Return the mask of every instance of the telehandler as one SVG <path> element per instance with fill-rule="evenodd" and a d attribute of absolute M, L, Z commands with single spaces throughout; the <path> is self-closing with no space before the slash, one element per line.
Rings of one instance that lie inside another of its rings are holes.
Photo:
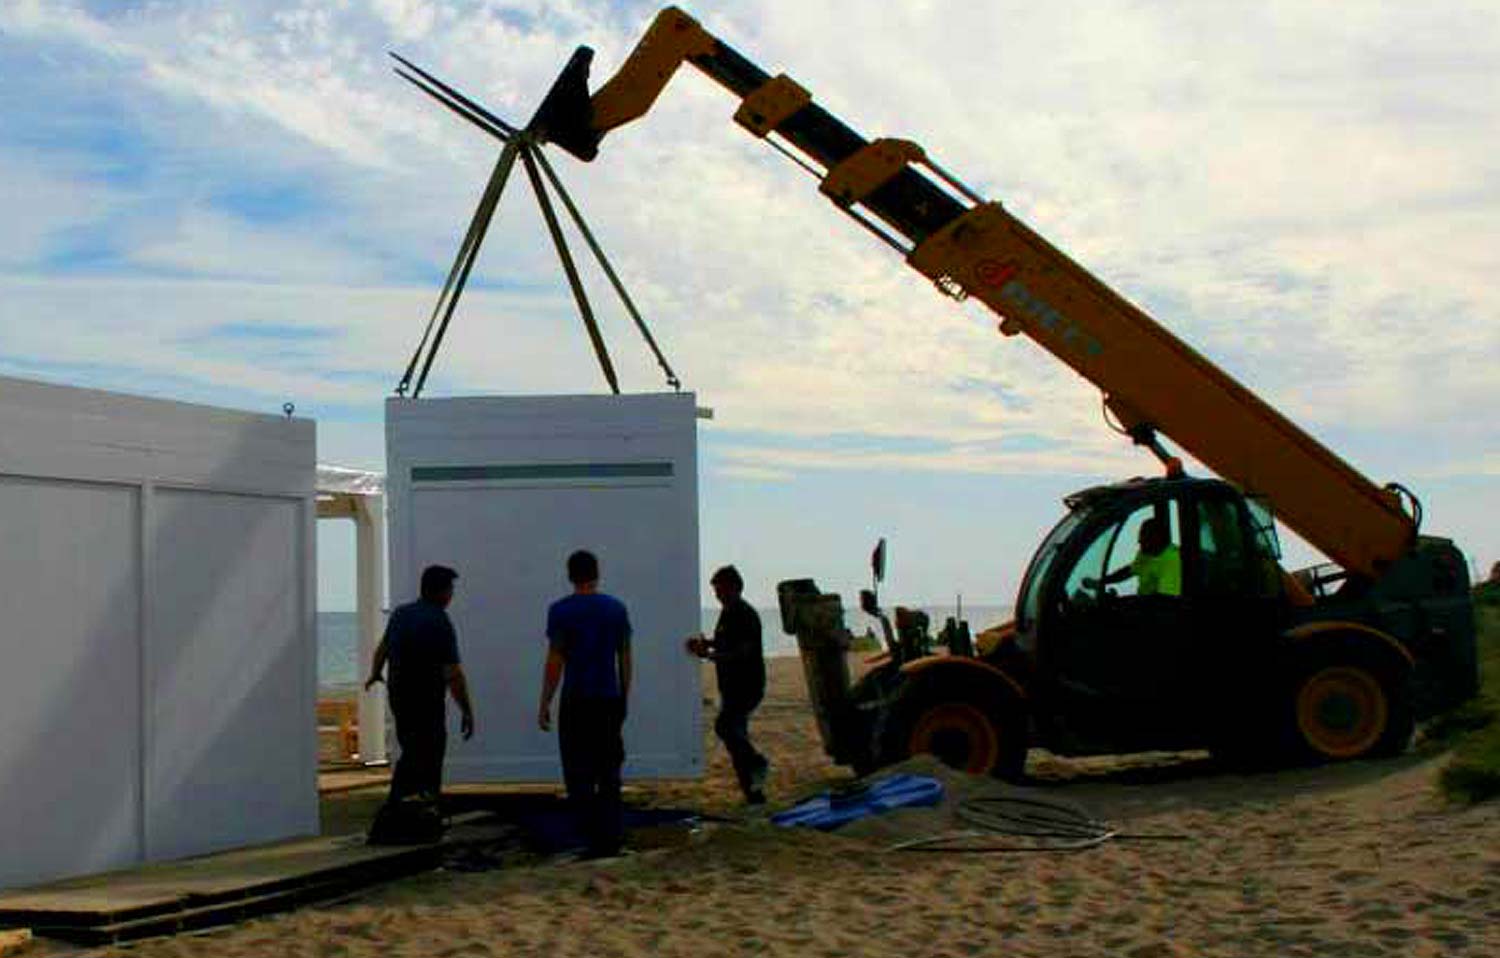
<path fill-rule="evenodd" d="M 835 759 L 863 771 L 924 751 L 977 774 L 1019 775 L 1029 745 L 1072 755 L 1205 747 L 1224 754 L 1340 760 L 1399 750 L 1408 743 L 1414 722 L 1473 696 L 1478 684 L 1467 563 L 1450 539 L 1420 534 L 1421 504 L 1403 485 L 1376 485 L 1003 208 L 964 185 L 912 141 L 866 139 L 822 108 L 789 76 L 767 74 L 678 8 L 663 9 L 615 75 L 591 94 L 587 86 L 592 50 L 578 48 L 523 134 L 592 161 L 605 134 L 645 114 L 680 66 L 690 64 L 740 98 L 735 121 L 818 174 L 821 192 L 953 299 L 977 298 L 998 315 L 1004 336 L 1024 334 L 1100 388 L 1118 430 L 1159 458 L 1165 474 L 1082 490 L 1064 499 L 1067 512 L 1038 548 L 1023 578 L 1013 621 L 980 636 L 976 648 L 935 656 L 899 617 L 884 662 L 850 685 L 841 601 L 805 579 L 781 583 L 782 624 L 800 640 L 826 748 Z M 1334 562 L 1292 574 L 1281 569 L 1275 516 Z M 1137 542 L 1164 535 L 1170 575 L 1139 575 Z M 1221 478 L 1188 476 L 1162 439 L 1169 438 Z M 879 615 L 873 591 L 861 603 Z"/>

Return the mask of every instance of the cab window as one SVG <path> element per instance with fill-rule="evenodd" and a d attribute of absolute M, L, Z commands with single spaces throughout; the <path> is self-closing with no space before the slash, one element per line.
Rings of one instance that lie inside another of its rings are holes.
<path fill-rule="evenodd" d="M 1236 502 L 1224 498 L 1199 501 L 1197 508 L 1199 581 L 1205 594 L 1211 596 L 1241 595 L 1250 586 L 1252 555 Z"/>
<path fill-rule="evenodd" d="M 1018 612 L 1018 625 L 1025 629 L 1036 622 L 1040 609 L 1043 588 L 1048 579 L 1048 573 L 1062 547 L 1082 520 L 1084 512 L 1074 511 L 1064 517 L 1053 530 L 1038 550 L 1026 575 L 1021 592 L 1022 598 Z"/>
<path fill-rule="evenodd" d="M 1142 506 L 1097 534 L 1076 562 L 1066 581 L 1065 601 L 1074 606 L 1096 602 L 1105 597 L 1127 597 L 1150 593 L 1180 596 L 1180 531 L 1176 508 L 1164 502 Z M 1156 557 L 1142 556 L 1140 545 L 1142 527 L 1152 518 L 1167 530 L 1168 541 L 1162 554 Z M 1131 574 L 1122 576 L 1121 570 L 1130 570 Z M 1178 562 L 1175 569 L 1167 568 Z"/>
<path fill-rule="evenodd" d="M 1279 597 L 1282 593 L 1283 585 L 1280 561 L 1281 553 L 1274 515 L 1266 502 L 1256 497 L 1247 497 L 1245 501 L 1249 512 L 1251 528 L 1251 539 L 1248 550 L 1255 568 L 1255 585 L 1258 595 L 1265 597 Z"/>

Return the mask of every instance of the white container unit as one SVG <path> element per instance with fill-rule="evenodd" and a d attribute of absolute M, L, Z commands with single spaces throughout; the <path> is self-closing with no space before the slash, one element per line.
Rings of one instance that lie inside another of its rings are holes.
<path fill-rule="evenodd" d="M 460 575 L 451 611 L 477 715 L 477 734 L 466 744 L 456 735 L 456 710 L 450 708 L 450 738 L 444 778 L 451 782 L 513 782 L 561 780 L 556 738 L 537 729 L 536 713 L 546 649 L 545 624 L 548 605 L 569 592 L 564 560 L 575 549 L 588 549 L 600 557 L 602 589 L 626 602 L 633 626 L 634 681 L 625 731 L 627 778 L 697 777 L 702 770 L 700 665 L 683 650 L 682 639 L 700 628 L 695 397 L 683 393 L 615 396 L 498 397 L 389 401 L 386 406 L 391 587 L 393 605 L 416 597 L 421 570 L 431 563 L 453 566 Z"/>
<path fill-rule="evenodd" d="M 10 887 L 316 832 L 314 479 L 314 423 L 0 378 L 0 728 L 0 887 Z"/>

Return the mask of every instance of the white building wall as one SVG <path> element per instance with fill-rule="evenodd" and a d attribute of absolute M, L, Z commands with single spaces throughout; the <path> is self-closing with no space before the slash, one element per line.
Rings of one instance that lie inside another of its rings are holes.
<path fill-rule="evenodd" d="M 0 657 L 0 789 L 0 887 L 65 873 L 107 870 L 141 860 L 141 794 L 138 491 L 129 487 L 0 477 Z"/>
<path fill-rule="evenodd" d="M 415 401 L 394 399 L 387 403 L 388 496 L 392 605 L 415 599 L 421 569 L 433 562 L 453 566 L 460 574 L 453 616 L 478 718 L 476 737 L 466 744 L 457 737 L 454 709 L 445 778 L 453 782 L 552 781 L 560 778 L 556 737 L 537 730 L 535 718 L 546 646 L 544 631 L 548 604 L 571 591 L 563 566 L 568 553 L 583 547 L 597 553 L 602 567 L 601 589 L 625 601 L 633 623 L 634 683 L 626 726 L 627 778 L 695 777 L 702 772 L 701 697 L 699 663 L 684 653 L 682 639 L 700 628 L 695 397 L 691 394 L 615 396 L 496 397 Z"/>
<path fill-rule="evenodd" d="M 314 431 L 313 423 L 0 378 L 0 656 L 0 880 L 0 888 L 313 832 L 317 829 L 315 700 Z"/>

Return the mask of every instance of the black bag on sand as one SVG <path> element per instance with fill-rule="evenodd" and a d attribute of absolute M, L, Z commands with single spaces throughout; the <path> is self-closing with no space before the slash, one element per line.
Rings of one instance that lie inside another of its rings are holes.
<path fill-rule="evenodd" d="M 442 818 L 436 801 L 429 797 L 412 796 L 395 801 L 388 801 L 380 807 L 368 834 L 367 843 L 373 845 L 410 845 L 435 843 L 441 840 L 444 828 Z"/>

